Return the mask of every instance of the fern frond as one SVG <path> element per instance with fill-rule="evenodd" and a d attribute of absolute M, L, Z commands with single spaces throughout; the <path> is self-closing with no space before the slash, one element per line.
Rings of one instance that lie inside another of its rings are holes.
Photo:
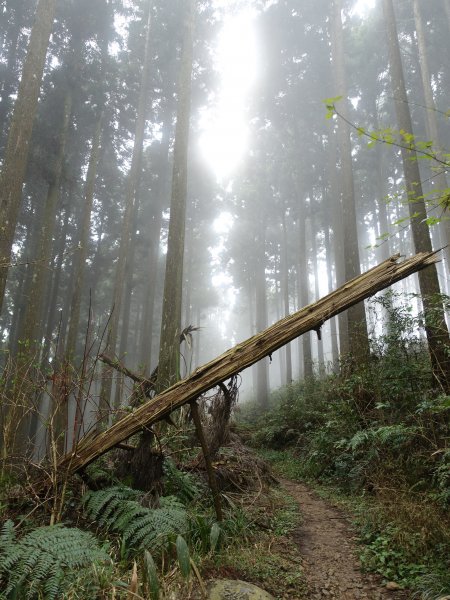
<path fill-rule="evenodd" d="M 188 524 L 187 512 L 181 501 L 174 497 L 161 498 L 161 507 L 156 509 L 145 508 L 135 499 L 139 493 L 128 488 L 112 488 L 95 492 L 90 492 L 84 502 L 85 509 L 88 517 L 94 520 L 103 511 L 98 521 L 98 525 L 120 535 L 128 546 L 137 550 L 144 548 L 159 549 L 168 545 L 169 539 L 186 532 Z"/>
<path fill-rule="evenodd" d="M 21 597 L 33 599 L 42 597 L 46 600 L 52 600 L 62 597 L 70 582 L 70 574 L 82 568 L 87 581 L 92 575 L 92 566 L 96 564 L 103 564 L 111 562 L 105 550 L 99 547 L 96 538 L 91 534 L 77 529 L 60 526 L 42 527 L 34 530 L 18 541 L 14 540 L 11 534 L 11 527 L 8 523 L 2 529 L 8 544 L 1 548 L 0 573 L 0 591 L 4 591 L 6 597 Z"/>

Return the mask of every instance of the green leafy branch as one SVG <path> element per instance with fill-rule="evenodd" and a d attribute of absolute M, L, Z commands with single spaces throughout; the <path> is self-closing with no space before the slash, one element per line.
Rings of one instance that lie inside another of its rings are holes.
<path fill-rule="evenodd" d="M 421 156 L 417 158 L 433 160 L 445 167 L 445 170 L 450 169 L 450 153 L 441 154 L 442 159 L 436 152 L 432 151 L 433 141 L 416 141 L 414 134 L 407 132 L 403 129 L 397 132 L 391 128 L 387 128 L 376 131 L 370 131 L 353 123 L 337 110 L 336 104 L 343 96 L 332 97 L 324 100 L 327 111 L 326 118 L 330 119 L 335 115 L 356 131 L 359 137 L 366 137 L 370 139 L 367 147 L 372 147 L 377 143 L 381 143 L 394 146 L 411 152 L 415 152 Z"/>

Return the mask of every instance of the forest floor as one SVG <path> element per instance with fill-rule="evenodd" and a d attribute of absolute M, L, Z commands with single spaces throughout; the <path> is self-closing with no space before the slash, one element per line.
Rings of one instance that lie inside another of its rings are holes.
<path fill-rule="evenodd" d="M 409 592 L 399 589 L 394 582 L 383 583 L 380 577 L 362 573 L 361 566 L 357 557 L 357 535 L 350 522 L 349 516 L 320 497 L 305 484 L 282 479 L 281 484 L 298 504 L 302 519 L 300 526 L 291 533 L 298 550 L 305 579 L 306 589 L 298 598 L 304 600 L 334 599 L 339 600 L 380 600 L 392 598 L 399 600 L 405 600 L 412 597 Z"/>
<path fill-rule="evenodd" d="M 358 532 L 352 524 L 353 515 L 330 500 L 321 498 L 315 490 L 305 483 L 282 478 L 280 484 L 258 493 L 243 510 L 255 525 L 248 534 L 238 534 L 237 544 L 232 544 L 222 552 L 218 560 L 204 561 L 200 568 L 205 581 L 219 579 L 242 580 L 256 585 L 270 593 L 278 600 L 412 600 L 413 593 L 403 589 L 393 581 L 386 581 L 379 575 L 363 572 L 358 556 L 361 546 L 358 542 Z M 200 598 L 199 590 L 193 590 L 192 598 Z"/>

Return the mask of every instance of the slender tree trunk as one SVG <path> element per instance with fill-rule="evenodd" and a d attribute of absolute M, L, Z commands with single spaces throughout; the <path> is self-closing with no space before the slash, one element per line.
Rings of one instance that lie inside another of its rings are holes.
<path fill-rule="evenodd" d="M 58 295 L 60 290 L 60 283 L 62 271 L 62 267 L 64 260 L 64 251 L 66 246 L 66 242 L 69 223 L 70 211 L 68 206 L 65 211 L 64 219 L 58 242 L 54 272 L 54 276 L 52 281 L 51 298 L 47 315 L 47 324 L 41 362 L 44 368 L 48 365 L 50 353 L 51 344 L 57 323 L 61 313 L 57 314 Z"/>
<path fill-rule="evenodd" d="M 191 101 L 191 81 L 193 58 L 193 31 L 196 6 L 195 0 L 188 0 L 186 8 L 187 12 L 185 18 L 182 55 L 178 91 L 177 121 L 175 135 L 174 160 L 168 241 L 164 287 L 158 370 L 158 391 L 162 390 L 176 382 L 179 377 L 180 344 L 179 339 L 181 332 L 182 296 L 185 229 L 187 194 L 187 166 Z"/>
<path fill-rule="evenodd" d="M 425 326 L 434 374 L 437 380 L 443 387 L 446 392 L 450 389 L 450 347 L 448 330 L 445 321 L 442 305 L 438 298 L 440 291 L 436 267 L 434 264 L 418 274 L 419 282 L 425 317 Z M 428 251 L 432 249 L 431 239 L 426 221 L 427 217 L 423 195 L 418 163 L 416 154 L 414 150 L 401 149 L 413 240 L 416 252 Z M 409 134 L 413 134 L 413 130 L 407 97 L 397 31 L 394 8 L 392 0 L 383 0 L 384 19 L 387 32 L 391 79 L 395 101 L 395 107 L 399 129 Z"/>
<path fill-rule="evenodd" d="M 82 214 L 80 237 L 76 252 L 74 259 L 74 273 L 73 277 L 74 283 L 70 312 L 69 324 L 65 354 L 66 361 L 70 363 L 76 358 L 76 344 L 79 326 L 82 295 L 84 284 L 85 266 L 88 251 L 90 231 L 91 218 L 100 149 L 100 141 L 102 125 L 102 115 L 100 115 L 97 124 L 95 133 L 93 139 L 85 186 L 84 203 Z"/>
<path fill-rule="evenodd" d="M 338 125 L 338 136 L 341 162 L 342 184 L 342 199 L 343 245 L 345 264 L 345 279 L 348 280 L 358 276 L 361 272 L 358 242 L 356 206 L 355 200 L 350 133 L 349 127 L 342 119 Z M 344 51 L 344 41 L 341 12 L 342 8 L 342 0 L 333 0 L 333 69 L 335 76 L 336 92 L 343 97 L 341 110 L 344 117 L 348 119 L 348 93 Z M 344 338 L 341 348 L 347 349 L 359 359 L 364 359 L 369 353 L 369 348 L 365 308 L 363 302 L 348 310 L 348 347 Z M 341 339 L 346 337 L 341 330 Z"/>
<path fill-rule="evenodd" d="M 342 194 L 341 186 L 338 180 L 338 174 L 336 166 L 338 161 L 337 146 L 335 136 L 331 136 L 329 143 L 329 159 L 328 157 L 330 186 L 332 197 L 330 203 L 332 208 L 331 213 L 332 242 L 334 254 L 334 261 L 336 273 L 336 285 L 341 286 L 345 281 L 344 239 L 344 233 L 342 209 L 342 204 L 341 200 Z M 338 325 L 339 333 L 338 337 L 339 341 L 340 355 L 346 355 L 350 352 L 348 333 L 348 313 L 342 312 L 335 318 Z"/>
<path fill-rule="evenodd" d="M 443 0 L 448 23 L 449 30 L 450 32 L 450 0 Z"/>
<path fill-rule="evenodd" d="M 47 287 L 48 276 L 52 253 L 52 247 L 56 218 L 56 211 L 60 195 L 61 179 L 67 138 L 72 112 L 72 93 L 68 91 L 65 98 L 64 104 L 62 124 L 59 136 L 59 141 L 53 173 L 53 179 L 49 187 L 45 204 L 42 228 L 39 234 L 37 261 L 34 267 L 31 287 L 28 298 L 20 339 L 28 344 L 28 350 L 26 360 L 31 356 L 37 355 L 43 331 L 43 325 L 41 317 L 43 311 L 44 293 Z"/>
<path fill-rule="evenodd" d="M 3 302 L 14 236 L 22 198 L 22 190 L 28 159 L 28 155 L 34 120 L 37 109 L 39 92 L 41 84 L 46 55 L 56 7 L 56 0 L 39 0 L 36 12 L 36 19 L 32 29 L 27 55 L 23 70 L 9 134 L 2 173 L 0 179 L 0 312 Z"/>
<path fill-rule="evenodd" d="M 298 287 L 299 305 L 301 308 L 306 306 L 310 303 L 309 294 L 309 274 L 306 237 L 306 221 L 305 208 L 301 205 L 299 208 L 299 256 L 297 280 Z M 303 363 L 301 370 L 305 378 L 313 378 L 313 365 L 311 343 L 311 334 L 307 333 L 301 338 Z M 299 201 L 303 204 L 303 199 Z"/>
<path fill-rule="evenodd" d="M 266 263 L 265 254 L 265 223 L 261 221 L 260 229 L 255 238 L 255 246 L 257 249 L 257 262 L 254 275 L 255 293 L 255 307 L 256 331 L 260 332 L 267 328 L 268 324 L 267 305 L 267 296 L 265 270 Z M 256 367 L 256 396 L 258 405 L 264 410 L 268 410 L 269 400 L 269 380 L 267 359 L 259 361 Z M 264 221 L 264 217 L 260 220 Z"/>
<path fill-rule="evenodd" d="M 147 8 L 148 12 L 144 56 L 138 105 L 135 128 L 135 136 L 132 160 L 127 180 L 125 204 L 125 211 L 123 219 L 119 252 L 114 281 L 112 310 L 105 352 L 111 356 L 115 356 L 118 335 L 118 331 L 129 250 L 131 230 L 137 183 L 141 169 L 142 155 L 145 128 L 150 59 L 150 44 L 151 0 L 149 0 Z M 107 420 L 110 408 L 113 370 L 108 365 L 103 368 L 99 410 L 100 415 L 99 424 Z"/>
<path fill-rule="evenodd" d="M 14 90 L 15 78 L 14 68 L 17 61 L 17 57 L 18 43 L 21 26 L 21 22 L 17 20 L 17 14 L 16 16 L 16 21 L 14 24 L 12 32 L 10 35 L 10 46 L 8 55 L 4 80 L 0 95 L 0 148 L 3 148 L 4 137 L 6 134 L 8 117 L 10 106 L 10 98 Z"/>
<path fill-rule="evenodd" d="M 333 372 L 338 372 L 339 358 L 338 338 L 336 317 L 333 317 L 330 321 L 331 347 L 332 353 L 332 364 Z M 324 227 L 327 273 L 327 278 L 328 294 L 333 290 L 333 280 L 330 237 L 328 224 L 326 223 Z"/>
<path fill-rule="evenodd" d="M 313 268 L 314 272 L 315 294 L 315 303 L 320 299 L 319 284 L 318 262 L 317 255 L 317 243 L 315 231 L 312 231 L 312 244 Z M 319 375 L 323 377 L 325 373 L 325 366 L 323 344 L 322 335 L 317 333 L 318 359 L 319 371 Z"/>
<path fill-rule="evenodd" d="M 155 290 L 157 277 L 158 267 L 159 248 L 161 232 L 162 218 L 162 209 L 157 208 L 152 226 L 151 225 L 149 252 L 147 261 L 148 267 L 144 290 L 144 297 L 141 334 L 140 343 L 139 362 L 142 366 L 142 371 L 144 375 L 149 375 L 151 370 L 152 350 L 152 340 L 153 322 L 155 298 Z"/>
<path fill-rule="evenodd" d="M 282 293 L 284 314 L 286 316 L 290 314 L 289 289 L 288 257 L 288 239 L 286 223 L 286 216 L 284 207 L 283 206 L 282 217 L 282 227 L 283 235 L 281 253 L 281 279 L 280 284 L 282 289 Z M 285 359 L 286 363 L 285 368 L 285 382 L 287 386 L 293 381 L 292 372 L 291 344 L 287 344 L 285 348 Z"/>
<path fill-rule="evenodd" d="M 133 296 L 133 276 L 135 268 L 136 240 L 136 235 L 138 224 L 139 203 L 137 194 L 134 210 L 132 231 L 131 234 L 127 273 L 126 274 L 126 279 L 122 320 L 119 349 L 119 360 L 124 361 L 126 360 L 130 330 L 131 307 Z M 123 392 L 125 379 L 120 373 L 116 380 L 114 407 L 116 409 L 120 407 Z"/>

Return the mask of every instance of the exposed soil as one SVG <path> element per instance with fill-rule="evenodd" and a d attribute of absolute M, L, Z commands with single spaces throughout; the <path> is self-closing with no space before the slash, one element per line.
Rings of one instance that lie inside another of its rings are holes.
<path fill-rule="evenodd" d="M 299 529 L 294 532 L 294 539 L 298 547 L 307 585 L 307 593 L 298 597 L 304 600 L 332 599 L 339 600 L 407 600 L 412 597 L 410 592 L 400 589 L 390 590 L 396 583 L 388 581 L 388 587 L 376 576 L 362 573 L 360 564 L 357 557 L 356 535 L 346 515 L 322 499 L 304 484 L 283 480 L 282 485 L 299 504 L 303 522 Z"/>

